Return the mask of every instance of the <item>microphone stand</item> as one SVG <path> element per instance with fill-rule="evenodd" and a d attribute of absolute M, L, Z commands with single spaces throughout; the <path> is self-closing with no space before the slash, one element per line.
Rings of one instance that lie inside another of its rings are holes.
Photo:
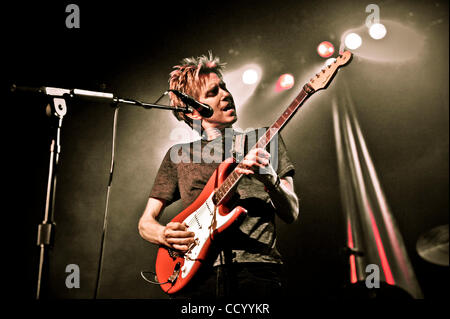
<path fill-rule="evenodd" d="M 106 200 L 105 211 L 103 221 L 103 229 L 101 238 L 100 253 L 94 299 L 96 299 L 98 294 L 104 251 L 107 226 L 107 219 L 109 203 L 109 198 L 112 182 L 114 168 L 115 142 L 116 138 L 117 118 L 119 108 L 119 104 L 124 104 L 138 106 L 148 109 L 154 108 L 175 111 L 180 111 L 186 113 L 192 113 L 193 110 L 189 107 L 170 106 L 117 97 L 110 93 L 97 92 L 75 89 L 70 90 L 66 89 L 50 87 L 31 88 L 12 85 L 10 89 L 12 92 L 25 93 L 32 93 L 41 95 L 45 95 L 51 99 L 46 108 L 46 113 L 51 119 L 50 156 L 47 191 L 45 205 L 44 218 L 41 224 L 38 225 L 37 238 L 37 244 L 40 248 L 36 296 L 37 301 L 41 298 L 42 278 L 47 275 L 48 269 L 49 249 L 52 245 L 54 240 L 54 231 L 55 227 L 54 218 L 55 197 L 56 191 L 57 172 L 61 150 L 61 135 L 62 121 L 67 112 L 66 99 L 78 97 L 101 101 L 108 101 L 115 109 L 113 127 L 112 148 L 110 172 Z M 158 100 L 158 101 L 169 92 L 167 90 Z"/>
<path fill-rule="evenodd" d="M 52 117 L 51 126 L 51 132 L 49 172 L 48 176 L 47 191 L 45 205 L 44 218 L 41 224 L 38 225 L 37 240 L 37 244 L 40 248 L 37 286 L 36 295 L 36 299 L 40 299 L 42 278 L 44 274 L 44 262 L 47 256 L 48 259 L 48 247 L 53 243 L 53 231 L 55 227 L 54 218 L 55 194 L 56 189 L 57 173 L 61 148 L 61 130 L 63 117 L 67 112 L 66 102 L 63 98 L 53 97 L 51 101 L 47 106 L 46 110 L 47 114 Z"/>

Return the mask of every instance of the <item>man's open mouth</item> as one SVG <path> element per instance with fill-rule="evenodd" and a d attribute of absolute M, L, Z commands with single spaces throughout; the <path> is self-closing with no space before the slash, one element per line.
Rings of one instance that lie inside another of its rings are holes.
<path fill-rule="evenodd" d="M 224 109 L 223 107 L 222 111 L 234 110 L 234 105 L 231 104 L 227 105 Z"/>

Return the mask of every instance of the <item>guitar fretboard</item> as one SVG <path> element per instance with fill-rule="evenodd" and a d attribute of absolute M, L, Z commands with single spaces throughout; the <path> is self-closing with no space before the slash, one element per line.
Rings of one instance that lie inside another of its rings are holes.
<path fill-rule="evenodd" d="M 275 121 L 265 133 L 256 143 L 251 149 L 260 148 L 265 149 L 272 139 L 288 122 L 292 118 L 295 113 L 302 105 L 307 98 L 314 93 L 314 90 L 306 83 L 301 91 L 297 96 L 291 103 L 279 118 Z M 239 181 L 243 174 L 237 172 L 235 168 L 233 171 L 216 190 L 214 195 L 213 200 L 216 205 L 220 204 L 222 200 L 226 197 Z M 239 163 L 237 166 L 238 168 L 243 163 Z"/>

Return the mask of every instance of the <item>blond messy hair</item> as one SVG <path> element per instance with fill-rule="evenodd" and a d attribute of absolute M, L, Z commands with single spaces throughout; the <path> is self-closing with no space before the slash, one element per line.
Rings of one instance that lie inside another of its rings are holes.
<path fill-rule="evenodd" d="M 198 99 L 200 95 L 201 89 L 205 84 L 205 79 L 204 75 L 211 73 L 215 73 L 221 80 L 223 76 L 222 72 L 226 63 L 220 63 L 219 57 L 214 57 L 211 51 L 209 51 L 208 56 L 204 55 L 197 57 L 184 58 L 179 65 L 174 66 L 169 78 L 169 89 L 176 90 L 190 95 L 196 99 Z M 173 111 L 174 115 L 179 121 L 183 121 L 192 127 L 194 122 L 182 112 Z M 185 106 L 183 102 L 174 94 L 170 92 L 170 106 Z"/>

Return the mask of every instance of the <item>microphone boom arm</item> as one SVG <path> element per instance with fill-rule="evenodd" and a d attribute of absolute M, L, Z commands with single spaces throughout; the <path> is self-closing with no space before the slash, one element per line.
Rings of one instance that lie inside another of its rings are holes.
<path fill-rule="evenodd" d="M 33 93 L 35 94 L 46 95 L 53 98 L 57 97 L 62 98 L 70 97 L 71 98 L 86 98 L 91 100 L 110 101 L 113 105 L 122 104 L 140 106 L 146 109 L 150 109 L 155 108 L 187 113 L 192 113 L 193 109 L 189 106 L 185 107 L 177 106 L 171 106 L 144 102 L 133 99 L 123 98 L 118 97 L 111 93 L 99 92 L 77 89 L 67 89 L 51 87 L 44 87 L 36 88 L 20 86 L 13 84 L 10 89 L 11 92 Z M 168 94 L 167 90 L 164 94 Z"/>
<path fill-rule="evenodd" d="M 180 111 L 186 113 L 192 113 L 193 111 L 190 107 L 186 107 L 172 106 L 143 102 L 136 100 L 119 98 L 114 96 L 113 103 L 120 103 L 124 104 L 140 106 L 146 109 L 156 108 L 161 109 L 176 111 Z"/>

